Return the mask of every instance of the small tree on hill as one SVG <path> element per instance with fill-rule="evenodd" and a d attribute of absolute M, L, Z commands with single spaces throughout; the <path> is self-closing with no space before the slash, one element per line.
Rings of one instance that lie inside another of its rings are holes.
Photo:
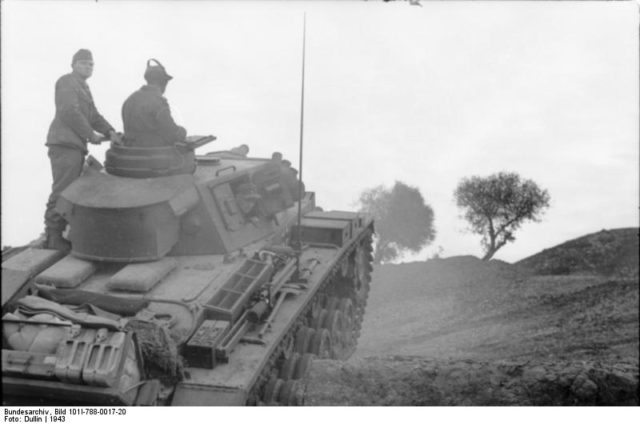
<path fill-rule="evenodd" d="M 361 193 L 359 201 L 361 210 L 371 214 L 374 218 L 377 237 L 376 249 L 374 255 L 374 263 L 394 260 L 406 251 L 417 252 L 432 241 L 435 237 L 435 230 L 433 225 L 434 215 L 432 208 L 425 203 L 420 191 L 401 182 L 397 181 L 391 190 L 380 185 Z"/>
<path fill-rule="evenodd" d="M 539 221 L 545 209 L 549 206 L 549 195 L 547 191 L 539 188 L 537 184 L 531 180 L 522 180 L 518 174 L 501 172 L 484 178 L 475 176 L 463 179 L 459 184 L 454 193 L 458 207 L 463 209 L 465 219 L 470 223 L 472 232 L 482 235 L 482 244 L 485 250 L 484 260 L 490 260 L 496 252 L 507 243 L 516 240 L 513 234 L 526 220 Z"/>

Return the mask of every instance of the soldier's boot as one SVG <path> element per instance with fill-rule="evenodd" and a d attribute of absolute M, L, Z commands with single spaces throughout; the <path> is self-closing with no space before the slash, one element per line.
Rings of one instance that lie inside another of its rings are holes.
<path fill-rule="evenodd" d="M 46 234 L 45 248 L 67 252 L 71 251 L 71 243 L 63 237 L 61 230 L 47 229 Z"/>

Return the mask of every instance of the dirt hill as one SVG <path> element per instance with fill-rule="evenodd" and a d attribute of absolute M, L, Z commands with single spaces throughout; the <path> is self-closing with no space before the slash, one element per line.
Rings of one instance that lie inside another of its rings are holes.
<path fill-rule="evenodd" d="M 621 229 L 600 232 L 561 244 L 514 264 L 497 261 L 484 262 L 472 256 L 441 259 L 375 267 L 369 303 L 357 352 L 350 362 L 317 361 L 307 392 L 307 404 L 374 405 L 383 404 L 406 405 L 497 405 L 638 404 L 638 229 Z"/>
<path fill-rule="evenodd" d="M 554 275 L 584 273 L 590 273 L 601 275 L 631 277 L 638 277 L 639 235 L 637 228 L 625 228 L 621 229 L 606 230 L 568 241 L 550 249 L 546 249 L 541 252 L 516 263 L 520 267 L 528 268 L 539 275 Z"/>

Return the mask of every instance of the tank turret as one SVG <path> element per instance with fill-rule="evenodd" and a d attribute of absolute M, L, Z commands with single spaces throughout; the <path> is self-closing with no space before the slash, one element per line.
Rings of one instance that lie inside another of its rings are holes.
<path fill-rule="evenodd" d="M 232 152 L 221 152 L 199 157 L 197 173 L 139 178 L 140 168 L 133 171 L 131 162 L 128 168 L 107 168 L 107 173 L 90 169 L 62 194 L 57 209 L 70 224 L 70 237 L 73 256 L 97 261 L 130 262 L 156 260 L 166 256 L 216 254 L 228 254 L 277 231 L 283 223 L 291 220 L 295 211 L 289 210 L 299 198 L 299 183 L 295 178 L 295 172 L 276 155 L 270 159 L 251 159 Z M 313 194 L 302 200 L 307 211 L 313 208 Z M 150 158 L 142 163 L 150 169 L 157 168 Z M 120 177 L 125 171 L 137 176 L 133 178 Z"/>

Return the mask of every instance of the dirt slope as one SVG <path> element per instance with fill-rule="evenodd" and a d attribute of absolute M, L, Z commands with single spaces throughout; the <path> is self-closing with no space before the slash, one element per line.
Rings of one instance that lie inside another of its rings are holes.
<path fill-rule="evenodd" d="M 639 237 L 638 228 L 622 228 L 624 229 L 603 230 L 599 232 L 571 240 L 522 260 L 514 264 L 526 268 L 540 275 L 553 275 L 577 273 L 591 273 L 602 275 L 628 277 L 638 277 Z"/>
<path fill-rule="evenodd" d="M 306 393 L 305 405 L 362 406 L 487 406 L 516 405 L 520 406 L 599 405 L 638 405 L 638 389 L 637 366 L 628 363 L 614 364 L 585 361 L 488 361 L 433 359 L 401 356 L 355 360 L 345 363 L 327 360 L 316 361 Z"/>
<path fill-rule="evenodd" d="M 374 271 L 372 289 L 358 350 L 347 365 L 323 360 L 315 364 L 308 389 L 307 403 L 364 405 L 381 404 L 409 405 L 422 404 L 509 404 L 513 405 L 564 404 L 638 404 L 638 229 L 623 229 L 596 233 L 549 249 L 513 265 L 499 261 L 483 262 L 474 257 L 457 257 L 405 264 L 379 266 Z M 559 266 L 556 258 L 573 258 L 566 267 Z"/>

